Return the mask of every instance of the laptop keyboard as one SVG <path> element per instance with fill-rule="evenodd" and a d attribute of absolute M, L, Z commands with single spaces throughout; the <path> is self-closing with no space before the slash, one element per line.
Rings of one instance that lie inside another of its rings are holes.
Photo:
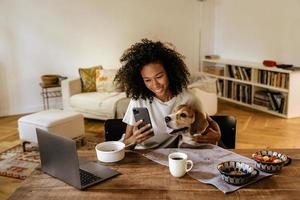
<path fill-rule="evenodd" d="M 80 175 L 81 185 L 87 185 L 101 179 L 101 178 L 90 173 L 81 169 L 80 170 Z"/>

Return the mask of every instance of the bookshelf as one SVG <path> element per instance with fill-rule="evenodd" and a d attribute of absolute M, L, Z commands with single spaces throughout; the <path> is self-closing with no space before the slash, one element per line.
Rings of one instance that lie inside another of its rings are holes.
<path fill-rule="evenodd" d="M 201 71 L 205 74 L 211 77 L 217 78 L 218 98 L 224 100 L 265 112 L 281 117 L 288 118 L 300 117 L 300 68 L 296 67 L 288 69 L 283 69 L 275 67 L 266 67 L 259 63 L 241 61 L 226 59 L 203 59 L 202 62 Z"/>

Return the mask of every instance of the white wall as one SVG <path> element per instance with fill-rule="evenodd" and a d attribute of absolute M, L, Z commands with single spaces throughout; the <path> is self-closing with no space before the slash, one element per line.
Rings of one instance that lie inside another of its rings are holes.
<path fill-rule="evenodd" d="M 200 26 L 200 31 L 199 31 L 201 34 L 200 39 L 201 37 L 200 44 L 200 58 L 204 58 L 205 55 L 214 53 L 214 40 L 215 26 L 214 28 L 215 20 L 215 0 L 205 0 L 204 3 L 200 4 L 200 21 L 201 19 Z M 200 63 L 199 67 L 202 64 Z"/>
<path fill-rule="evenodd" d="M 182 54 L 186 56 L 186 62 L 192 72 L 197 70 L 199 61 L 199 49 L 200 3 L 196 0 L 25 0 L 0 0 L 0 7 L 0 89 L 0 116 L 38 111 L 42 109 L 42 101 L 40 93 L 39 83 L 41 74 L 58 74 L 70 77 L 78 76 L 78 68 L 100 64 L 107 68 L 116 68 L 120 66 L 119 59 L 123 51 L 132 44 L 146 38 L 173 43 Z"/>
<path fill-rule="evenodd" d="M 288 63 L 300 66 L 300 0 L 214 0 L 215 4 L 214 49 L 214 53 L 221 55 L 222 57 L 250 61 L 261 62 L 265 59 L 272 59 L 282 63 Z"/>

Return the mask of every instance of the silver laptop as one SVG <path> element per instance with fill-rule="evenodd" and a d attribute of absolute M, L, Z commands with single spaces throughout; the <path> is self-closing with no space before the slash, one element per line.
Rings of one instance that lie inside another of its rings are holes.
<path fill-rule="evenodd" d="M 66 183 L 71 185 L 78 189 L 82 190 L 88 187 L 103 181 L 120 174 L 120 173 L 107 167 L 103 166 L 96 162 L 92 161 L 87 161 L 83 163 L 79 163 L 76 147 L 76 142 L 68 138 L 53 134 L 41 129 L 36 129 L 37 136 L 39 147 L 42 171 L 63 181 Z"/>

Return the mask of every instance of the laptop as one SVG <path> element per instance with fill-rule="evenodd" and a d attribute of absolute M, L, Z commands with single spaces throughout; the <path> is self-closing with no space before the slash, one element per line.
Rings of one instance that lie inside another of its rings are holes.
<path fill-rule="evenodd" d="M 82 190 L 88 187 L 106 180 L 120 174 L 119 172 L 111 169 L 107 167 L 101 165 L 95 161 L 91 161 L 79 162 L 77 154 L 76 146 L 76 142 L 68 138 L 57 135 L 41 129 L 36 128 L 36 130 L 39 147 L 41 163 L 41 169 L 46 173 L 61 180 L 62 181 L 78 189 Z"/>

